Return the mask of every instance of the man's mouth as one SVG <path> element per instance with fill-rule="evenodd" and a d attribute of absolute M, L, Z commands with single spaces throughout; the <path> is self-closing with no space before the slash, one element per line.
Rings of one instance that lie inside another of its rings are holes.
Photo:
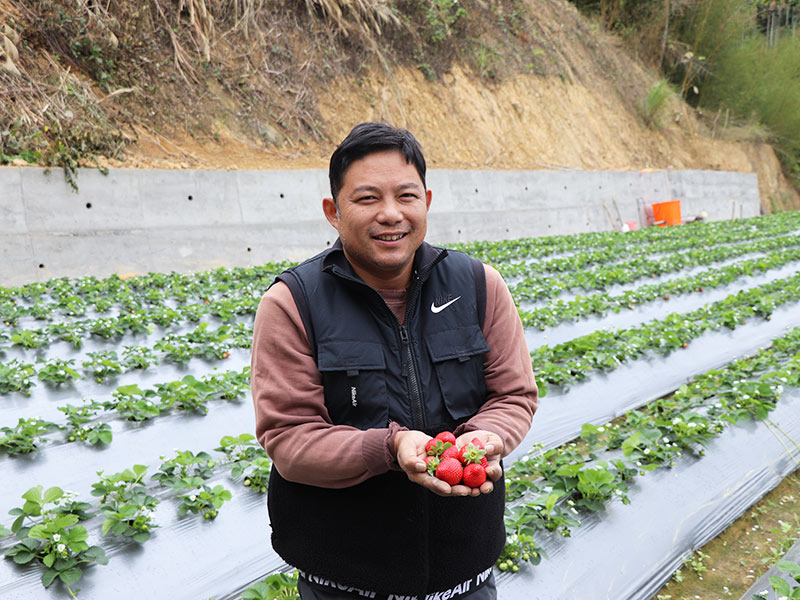
<path fill-rule="evenodd" d="M 400 233 L 396 234 L 389 234 L 377 235 L 373 236 L 375 239 L 383 241 L 395 241 L 399 240 L 405 236 L 405 233 Z"/>

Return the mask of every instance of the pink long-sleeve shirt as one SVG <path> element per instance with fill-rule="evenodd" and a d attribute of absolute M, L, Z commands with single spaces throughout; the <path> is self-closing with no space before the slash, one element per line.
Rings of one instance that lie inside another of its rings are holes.
<path fill-rule="evenodd" d="M 404 428 L 393 422 L 386 428 L 363 430 L 345 425 L 333 425 L 325 405 L 322 378 L 312 354 L 307 335 L 289 288 L 279 282 L 267 291 L 261 301 L 255 317 L 251 364 L 251 387 L 255 410 L 256 435 L 282 476 L 288 480 L 328 488 L 348 487 L 398 467 L 394 453 L 394 435 Z M 507 286 L 495 269 L 485 264 L 487 289 L 486 314 L 482 331 L 489 347 L 483 359 L 487 394 L 486 401 L 478 413 L 454 432 L 457 436 L 466 431 L 485 430 L 495 433 L 503 440 L 505 456 L 518 445 L 529 429 L 538 403 L 538 393 L 520 319 Z M 379 290 L 390 308 L 402 323 L 406 303 L 406 292 Z"/>

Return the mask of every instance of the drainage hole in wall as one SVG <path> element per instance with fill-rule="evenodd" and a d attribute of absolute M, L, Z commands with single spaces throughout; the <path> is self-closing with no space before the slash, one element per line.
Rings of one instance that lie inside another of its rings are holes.
<path fill-rule="evenodd" d="M 46 266 L 42 263 L 41 263 L 38 265 L 39 269 L 44 269 L 45 267 Z"/>
<path fill-rule="evenodd" d="M 280 198 L 284 198 L 284 194 L 282 193 L 280 193 L 279 196 Z"/>
<path fill-rule="evenodd" d="M 91 210 L 92 206 L 91 202 L 87 202 L 86 204 L 86 208 Z"/>
<path fill-rule="evenodd" d="M 461 234 L 461 229 L 459 229 L 457 230 L 458 234 Z"/>
<path fill-rule="evenodd" d="M 251 247 L 247 247 L 247 252 L 251 252 Z"/>
<path fill-rule="evenodd" d="M 476 187 L 475 189 L 475 193 L 478 193 L 478 189 Z"/>
<path fill-rule="evenodd" d="M 192 201 L 193 200 L 193 196 L 191 195 L 189 195 L 188 198 L 189 201 Z"/>

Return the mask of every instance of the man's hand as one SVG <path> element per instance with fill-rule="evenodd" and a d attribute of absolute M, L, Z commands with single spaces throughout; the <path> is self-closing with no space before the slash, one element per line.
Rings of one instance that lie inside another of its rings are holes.
<path fill-rule="evenodd" d="M 481 442 L 486 452 L 486 456 L 488 463 L 486 471 L 487 475 L 487 480 L 479 487 L 479 493 L 490 493 L 493 489 L 493 482 L 497 481 L 502 475 L 502 468 L 500 462 L 503 455 L 504 446 L 502 440 L 497 434 L 484 430 L 477 430 L 462 434 L 457 440 L 457 446 L 460 447 L 469 443 L 476 438 Z"/>
<path fill-rule="evenodd" d="M 425 447 L 431 437 L 422 432 L 413 430 L 398 432 L 395 437 L 395 453 L 400 467 L 406 474 L 410 480 L 441 496 L 477 496 L 482 493 L 490 493 L 493 489 L 493 482 L 499 478 L 501 473 L 499 462 L 502 451 L 502 443 L 497 435 L 484 431 L 477 431 L 461 436 L 457 442 L 459 447 L 463 444 L 470 442 L 475 437 L 479 438 L 486 448 L 489 465 L 487 469 L 487 481 L 479 488 L 472 488 L 462 485 L 451 486 L 447 483 L 427 473 L 425 459 L 427 455 Z M 489 440 L 490 447 L 486 447 Z"/>

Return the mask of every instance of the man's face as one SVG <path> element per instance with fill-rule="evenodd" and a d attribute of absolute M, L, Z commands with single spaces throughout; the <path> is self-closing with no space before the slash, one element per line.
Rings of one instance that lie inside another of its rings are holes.
<path fill-rule="evenodd" d="M 352 163 L 345 172 L 338 198 L 338 210 L 332 198 L 323 199 L 323 209 L 328 220 L 338 231 L 346 257 L 360 277 L 368 284 L 377 289 L 401 289 L 407 287 L 412 269 L 414 254 L 426 235 L 426 219 L 431 200 L 431 191 L 426 191 L 415 166 L 407 162 L 399 151 L 389 150 L 370 154 Z"/>

